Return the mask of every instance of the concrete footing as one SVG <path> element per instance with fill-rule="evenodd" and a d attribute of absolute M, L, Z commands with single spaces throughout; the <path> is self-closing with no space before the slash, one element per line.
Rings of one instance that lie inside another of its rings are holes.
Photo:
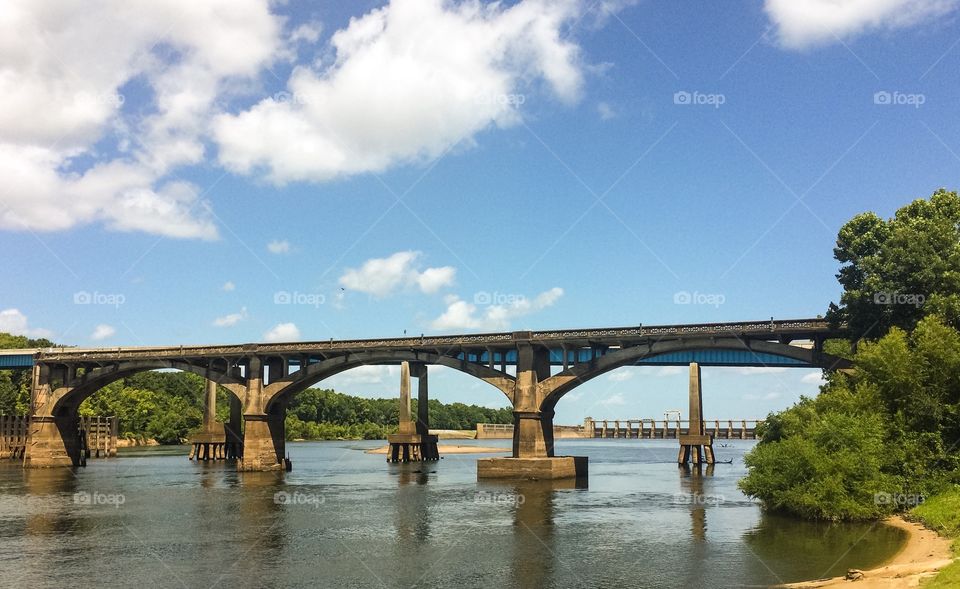
<path fill-rule="evenodd" d="M 478 479 L 492 478 L 528 480 L 549 480 L 573 478 L 586 478 L 588 474 L 588 458 L 584 456 L 563 456 L 561 457 L 515 458 L 496 458 L 478 459 L 477 464 L 477 473 Z"/>

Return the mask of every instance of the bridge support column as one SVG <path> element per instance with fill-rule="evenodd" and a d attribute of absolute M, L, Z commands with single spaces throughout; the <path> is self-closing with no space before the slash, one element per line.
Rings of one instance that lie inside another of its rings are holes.
<path fill-rule="evenodd" d="M 388 449 L 387 462 L 414 462 L 439 459 L 437 444 L 437 436 L 429 434 L 428 405 L 428 391 L 427 368 L 422 364 L 411 365 L 405 361 L 401 365 L 400 400 L 398 433 L 388 435 Z M 416 421 L 412 421 L 410 379 L 412 373 L 418 378 L 418 417 Z"/>
<path fill-rule="evenodd" d="M 228 458 L 226 448 L 228 434 L 226 432 L 224 424 L 216 421 L 216 411 L 217 383 L 212 380 L 205 380 L 205 387 L 203 421 L 200 431 L 191 436 L 190 440 L 192 447 L 189 458 L 206 461 Z"/>
<path fill-rule="evenodd" d="M 479 478 L 542 479 L 587 478 L 587 457 L 554 456 L 553 407 L 541 407 L 546 395 L 539 384 L 550 377 L 549 350 L 531 345 L 520 345 L 518 349 L 517 372 L 514 397 L 514 424 L 513 453 L 511 458 L 493 458 L 477 460 Z"/>
<path fill-rule="evenodd" d="M 276 415 L 254 414 L 244 415 L 244 428 L 242 457 L 237 461 L 237 470 L 242 471 L 261 471 L 290 470 L 291 463 L 285 456 L 285 433 L 283 411 Z"/>
<path fill-rule="evenodd" d="M 228 460 L 242 457 L 243 444 L 242 429 L 243 410 L 241 400 L 235 395 L 230 393 L 230 418 L 229 422 L 225 428 L 226 438 L 226 452 Z"/>
<path fill-rule="evenodd" d="M 703 463 L 714 464 L 715 460 L 712 446 L 713 437 L 706 434 L 702 414 L 702 399 L 701 370 L 698 363 L 690 363 L 689 390 L 689 422 L 688 433 L 684 435 L 680 434 L 679 424 L 677 429 L 680 446 L 678 457 L 678 464 L 686 464 L 691 461 L 696 465 Z"/>
<path fill-rule="evenodd" d="M 26 446 L 24 466 L 30 468 L 85 466 L 85 460 L 79 428 L 79 420 L 76 414 L 65 416 L 31 416 L 29 423 L 29 436 Z"/>

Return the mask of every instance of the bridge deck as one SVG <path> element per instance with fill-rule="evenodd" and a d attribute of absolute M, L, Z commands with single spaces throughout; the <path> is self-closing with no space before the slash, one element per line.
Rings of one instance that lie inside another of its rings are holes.
<path fill-rule="evenodd" d="M 602 355 L 606 349 L 654 343 L 671 339 L 722 336 L 773 341 L 820 340 L 837 335 L 824 319 L 795 319 L 725 323 L 643 326 L 571 330 L 531 331 L 457 335 L 278 343 L 261 343 L 216 345 L 96 348 L 54 348 L 38 350 L 0 350 L 0 368 L 29 367 L 35 360 L 50 361 L 83 362 L 194 357 L 235 358 L 252 354 L 289 356 L 368 351 L 441 351 L 446 354 L 453 352 L 462 359 L 470 362 L 513 365 L 517 359 L 516 345 L 523 341 L 550 348 L 550 363 L 555 365 L 588 361 Z M 642 360 L 637 364 L 682 365 L 697 361 L 704 365 L 727 366 L 761 365 L 770 366 L 804 366 L 803 362 L 783 357 L 742 350 L 706 350 L 698 352 L 676 352 Z"/>

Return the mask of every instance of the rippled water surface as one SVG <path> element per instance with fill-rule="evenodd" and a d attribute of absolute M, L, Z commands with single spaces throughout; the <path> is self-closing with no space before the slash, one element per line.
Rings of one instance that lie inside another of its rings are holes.
<path fill-rule="evenodd" d="M 905 542 L 902 532 L 882 525 L 819 525 L 766 515 L 735 488 L 744 471 L 742 455 L 753 443 L 736 441 L 717 448 L 718 460 L 733 459 L 708 471 L 684 471 L 675 465 L 676 440 L 558 440 L 558 453 L 590 456 L 588 487 L 565 483 L 493 483 L 476 481 L 476 455 L 449 455 L 438 463 L 387 465 L 383 456 L 363 453 L 382 442 L 316 442 L 287 444 L 295 466 L 291 473 L 236 473 L 232 464 L 193 464 L 186 459 L 186 447 L 131 450 L 112 460 L 90 460 L 86 469 L 23 470 L 11 462 L 0 463 L 0 577 L 6 587 L 480 587 L 662 587 L 689 588 L 758 586 L 842 574 L 848 567 L 868 568 L 887 558 Z M 508 445 L 508 441 L 481 440 L 481 446 Z"/>

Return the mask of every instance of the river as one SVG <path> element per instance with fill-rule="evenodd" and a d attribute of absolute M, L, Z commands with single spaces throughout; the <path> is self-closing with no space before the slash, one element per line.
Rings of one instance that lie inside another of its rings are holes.
<path fill-rule="evenodd" d="M 814 524 L 766 514 L 735 487 L 745 472 L 742 457 L 754 442 L 732 441 L 716 448 L 719 460 L 734 460 L 702 472 L 678 469 L 674 440 L 557 440 L 558 453 L 590 457 L 588 486 L 578 488 L 573 482 L 537 483 L 477 482 L 475 455 L 451 455 L 436 463 L 389 465 L 382 456 L 363 453 L 383 442 L 305 442 L 288 444 L 294 471 L 287 473 L 237 473 L 231 463 L 195 464 L 187 461 L 187 447 L 125 449 L 117 459 L 90 459 L 85 469 L 24 470 L 7 460 L 0 464 L 0 576 L 7 587 L 389 587 L 599 587 L 702 588 L 759 586 L 841 574 L 851 567 L 870 568 L 893 554 L 906 541 L 903 532 L 880 524 Z M 509 441 L 480 440 L 480 446 L 509 445 Z"/>

